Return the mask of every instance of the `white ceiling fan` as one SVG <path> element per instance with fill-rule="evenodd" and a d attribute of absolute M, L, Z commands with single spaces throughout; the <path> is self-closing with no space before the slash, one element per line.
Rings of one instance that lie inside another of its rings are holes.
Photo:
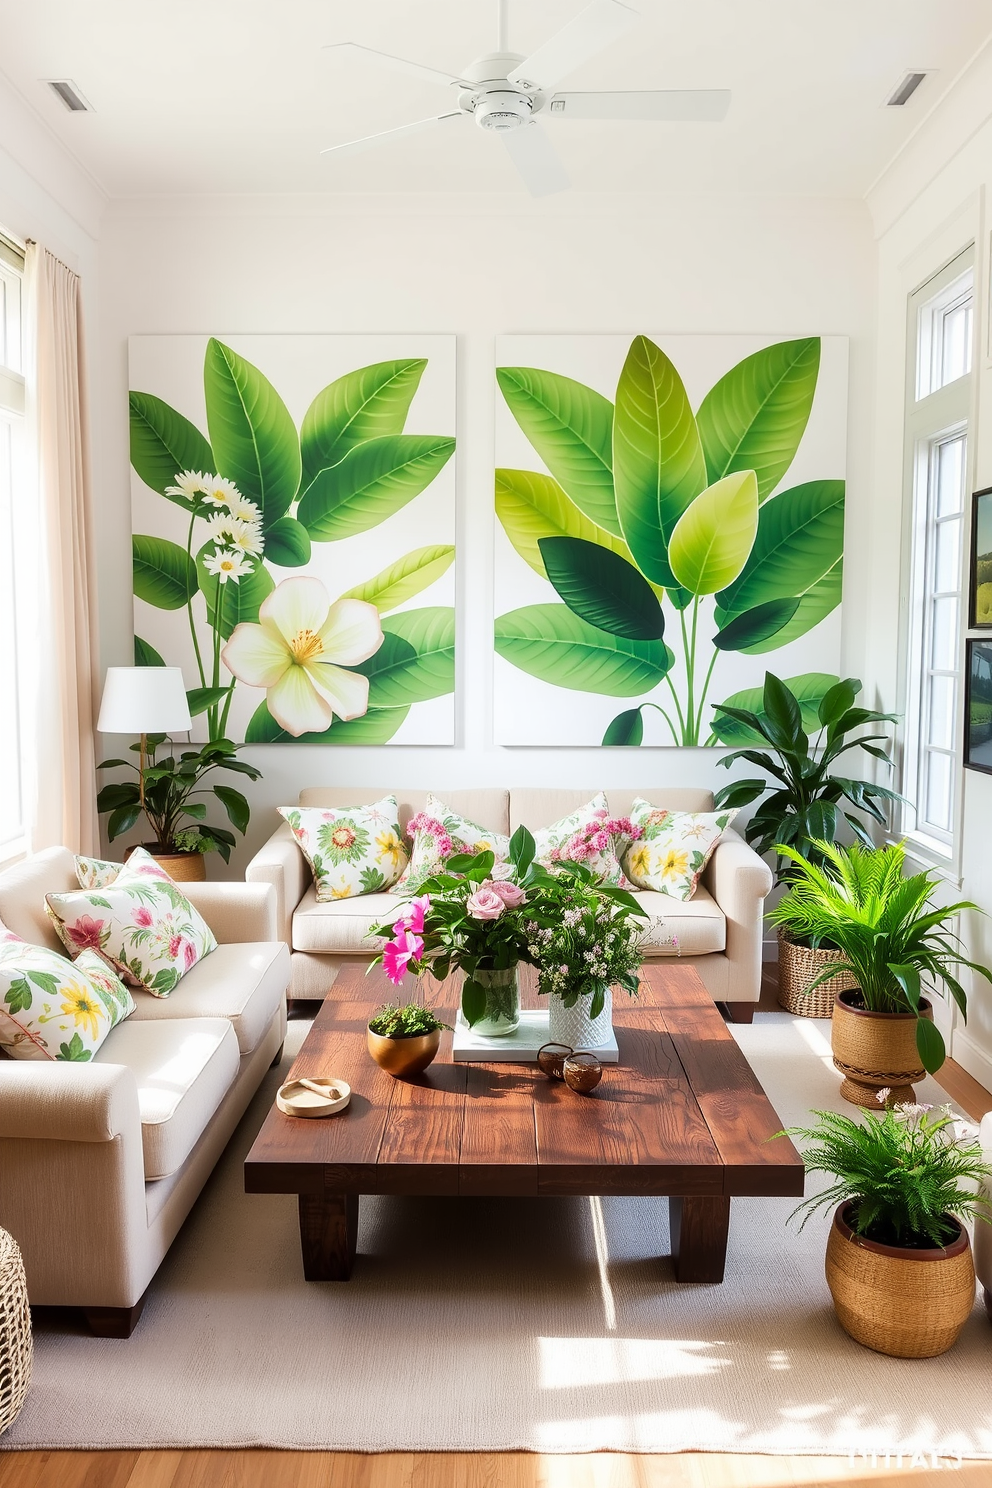
<path fill-rule="evenodd" d="M 331 147 L 320 153 L 332 155 L 358 151 L 455 120 L 472 119 L 481 128 L 499 135 L 525 185 L 535 197 L 567 189 L 570 182 L 552 142 L 537 118 L 649 121 L 718 121 L 724 118 L 730 102 L 729 89 L 671 91 L 557 92 L 558 83 L 634 25 L 640 15 L 620 0 L 595 0 L 526 58 L 507 49 L 505 0 L 498 0 L 497 50 L 468 65 L 460 77 L 348 41 L 325 49 L 361 56 L 375 63 L 457 90 L 456 107 L 442 114 Z"/>

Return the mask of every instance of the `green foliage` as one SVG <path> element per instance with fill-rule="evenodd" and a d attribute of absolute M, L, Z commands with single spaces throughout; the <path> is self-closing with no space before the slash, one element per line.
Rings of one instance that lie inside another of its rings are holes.
<path fill-rule="evenodd" d="M 455 550 L 453 545 L 430 545 L 411 551 L 369 580 L 347 591 L 340 597 L 357 599 L 374 604 L 381 615 L 395 609 L 432 584 L 447 571 L 454 559 Z"/>
<path fill-rule="evenodd" d="M 960 938 L 946 927 L 957 913 L 979 908 L 969 900 L 934 908 L 933 896 L 939 880 L 933 869 L 904 877 L 905 849 L 901 843 L 880 849 L 857 844 L 841 849 L 822 839 L 811 844 L 823 865 L 809 861 L 788 845 L 778 849 L 792 864 L 789 889 L 768 919 L 811 945 L 829 944 L 842 952 L 843 960 L 832 964 L 810 985 L 810 990 L 842 969 L 854 976 L 866 1009 L 880 1013 L 913 1013 L 917 1015 L 917 1044 L 922 1063 L 933 1074 L 945 1059 L 944 1040 L 931 1021 L 923 1017 L 924 986 L 943 985 L 954 999 L 966 1020 L 968 999 L 955 973 L 962 965 L 992 982 L 992 971 L 963 955 Z"/>
<path fill-rule="evenodd" d="M 150 643 L 135 635 L 133 652 L 134 658 L 134 665 L 140 667 L 152 666 L 165 667 L 165 661 Z"/>
<path fill-rule="evenodd" d="M 130 455 L 132 466 L 145 484 L 177 505 L 188 507 L 182 495 L 169 494 L 166 488 L 175 483 L 177 472 L 192 470 L 205 475 L 216 474 L 213 454 L 207 441 L 198 429 L 183 415 L 162 400 L 150 394 L 134 391 L 129 393 L 130 439 Z"/>
<path fill-rule="evenodd" d="M 833 842 L 843 819 L 863 844 L 872 845 L 862 815 L 884 825 L 883 803 L 903 799 L 887 787 L 833 773 L 831 768 L 839 757 L 857 747 L 891 766 L 886 734 L 861 732 L 866 728 L 897 721 L 895 716 L 854 707 L 862 683 L 852 678 L 840 681 L 814 675 L 811 693 L 801 701 L 794 689 L 797 678 L 788 683 L 768 672 L 760 696 L 756 689 L 737 697 L 752 703 L 750 707 L 732 705 L 734 700 L 718 706 L 713 731 L 726 742 L 753 741 L 768 748 L 744 748 L 722 758 L 720 764 L 728 767 L 741 759 L 764 770 L 775 784 L 756 778 L 737 781 L 715 792 L 715 805 L 741 808 L 770 791 L 745 827 L 746 840 L 759 852 L 780 851 L 777 867 L 780 879 L 792 877 L 792 869 L 782 869 L 780 843 L 815 861 L 822 861 L 817 842 Z"/>
<path fill-rule="evenodd" d="M 607 727 L 601 743 L 605 746 L 639 746 L 643 738 L 643 718 L 640 706 L 623 711 L 615 717 Z"/>
<path fill-rule="evenodd" d="M 246 775 L 254 781 L 261 777 L 258 769 L 236 758 L 237 747 L 225 739 L 212 741 L 197 749 L 185 750 L 177 759 L 169 754 L 159 759 L 158 752 L 167 737 L 163 735 L 148 735 L 147 763 L 134 764 L 117 760 L 104 761 L 98 768 L 106 769 L 123 765 L 134 772 L 135 780 L 106 784 L 96 798 L 99 812 L 109 812 L 108 836 L 111 841 L 131 828 L 143 812 L 150 824 L 159 847 L 164 851 L 218 851 L 227 863 L 236 839 L 227 829 L 206 824 L 206 804 L 192 797 L 212 794 L 223 806 L 230 821 L 242 835 L 247 827 L 251 810 L 245 796 L 227 785 L 200 786 L 202 779 L 216 769 Z M 140 744 L 130 748 L 140 754 Z"/>
<path fill-rule="evenodd" d="M 562 605 L 530 605 L 497 617 L 494 639 L 497 653 L 525 672 L 558 686 L 620 697 L 635 696 L 658 685 L 675 661 L 674 654 L 661 640 L 641 641 L 619 637 L 592 625 Z"/>
<path fill-rule="evenodd" d="M 369 704 L 378 708 L 397 708 L 450 693 L 454 690 L 455 616 L 454 608 L 438 606 L 404 611 L 392 616 L 383 623 L 383 644 L 373 656 L 352 668 L 370 678 Z"/>
<path fill-rule="evenodd" d="M 157 608 L 169 610 L 180 609 L 190 601 L 197 591 L 197 570 L 188 552 L 176 544 L 165 539 L 134 534 L 132 538 L 133 586 L 135 595 Z"/>
<path fill-rule="evenodd" d="M 877 1243 L 906 1248 L 941 1248 L 955 1240 L 958 1231 L 951 1219 L 992 1219 L 987 1202 L 976 1193 L 975 1185 L 992 1174 L 979 1142 L 954 1140 L 954 1117 L 948 1105 L 931 1115 L 929 1107 L 905 1105 L 887 1109 L 882 1114 L 866 1113 L 862 1122 L 833 1112 L 815 1111 L 817 1125 L 791 1129 L 785 1134 L 808 1143 L 801 1153 L 808 1171 L 828 1174 L 835 1180 L 827 1189 L 806 1199 L 793 1213 L 803 1213 L 803 1225 L 814 1211 L 843 1203 L 852 1205 L 846 1216 L 856 1234 Z"/>
<path fill-rule="evenodd" d="M 352 447 L 337 464 L 318 473 L 301 498 L 297 516 L 314 540 L 329 541 L 349 537 L 375 527 L 409 503 L 431 483 L 450 458 L 456 444 L 452 437 L 398 434 L 378 437 Z"/>
<path fill-rule="evenodd" d="M 541 578 L 548 576 L 539 544 L 542 538 L 569 537 L 585 541 L 617 555 L 633 565 L 633 559 L 625 541 L 587 517 L 552 477 L 536 472 L 500 468 L 495 472 L 495 503 L 497 515 L 509 540 L 519 555 Z M 652 585 L 652 589 L 660 599 L 665 591 Z"/>
<path fill-rule="evenodd" d="M 242 577 L 239 582 L 220 583 L 217 576 L 210 574 L 205 565 L 205 559 L 214 553 L 217 545 L 211 540 L 198 551 L 195 562 L 198 586 L 204 597 L 208 622 L 226 641 L 239 623 L 258 621 L 260 605 L 275 588 L 275 582 L 263 563 L 257 561 L 252 572 Z"/>
<path fill-rule="evenodd" d="M 92 1051 L 84 1049 L 79 1032 L 75 1032 L 70 1041 L 59 1046 L 59 1053 L 56 1057 L 59 1061 L 78 1062 L 89 1062 L 92 1057 Z"/>
<path fill-rule="evenodd" d="M 678 519 L 669 541 L 668 558 L 674 575 L 690 594 L 697 596 L 713 594 L 735 580 L 747 561 L 755 539 L 758 521 L 757 485 L 753 470 L 728 475 L 700 493 Z"/>
<path fill-rule="evenodd" d="M 340 746 L 383 744 L 393 737 L 409 713 L 409 705 L 398 707 L 370 707 L 366 713 L 353 720 L 337 720 L 324 732 L 306 733 L 295 739 L 274 720 L 264 700 L 256 709 L 245 730 L 245 743 L 250 744 L 285 742 L 316 743 Z"/>
<path fill-rule="evenodd" d="M 311 560 L 311 538 L 305 527 L 293 517 L 286 515 L 277 519 L 265 532 L 265 556 L 268 561 L 283 567 L 292 568 L 304 566 Z"/>
<path fill-rule="evenodd" d="M 29 1010 L 32 1004 L 33 996 L 28 979 L 22 976 L 12 979 L 4 995 L 4 1001 L 7 1005 L 11 1014 Z"/>
<path fill-rule="evenodd" d="M 637 568 L 620 556 L 581 538 L 563 536 L 539 538 L 538 545 L 548 578 L 565 604 L 583 620 L 609 633 L 636 640 L 658 640 L 664 635 L 664 616 L 656 594 Z"/>
<path fill-rule="evenodd" d="M 426 1007 L 411 1002 L 402 1007 L 389 1004 L 381 1006 L 369 1021 L 368 1027 L 370 1031 L 382 1037 L 398 1039 L 422 1037 L 436 1031 L 451 1027 L 441 1021 Z"/>
<path fill-rule="evenodd" d="M 560 995 L 566 1007 L 573 1007 L 580 997 L 590 997 L 590 1016 L 596 1018 L 604 1007 L 606 988 L 617 985 L 634 997 L 639 989 L 639 971 L 643 958 L 640 943 L 643 927 L 634 921 L 648 918 L 630 892 L 601 884 L 586 865 L 563 861 L 541 876 L 528 896 L 527 910 L 528 958 L 538 966 L 538 993 Z"/>
<path fill-rule="evenodd" d="M 318 394 L 306 412 L 301 428 L 301 446 L 303 469 L 302 489 L 306 489 L 320 471 L 339 463 L 350 449 L 370 439 L 402 433 L 409 408 L 427 364 L 426 359 L 405 359 L 379 363 L 356 369 L 335 380 Z"/>
<path fill-rule="evenodd" d="M 210 338 L 204 359 L 204 391 L 209 435 L 218 473 L 233 481 L 241 493 L 257 503 L 262 513 L 263 526 L 267 529 L 286 514 L 299 489 L 301 470 L 300 440 L 284 402 L 268 379 L 255 367 L 216 338 Z"/>

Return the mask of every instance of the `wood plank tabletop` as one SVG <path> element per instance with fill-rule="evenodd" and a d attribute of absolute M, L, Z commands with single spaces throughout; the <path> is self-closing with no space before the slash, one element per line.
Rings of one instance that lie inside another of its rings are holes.
<path fill-rule="evenodd" d="M 605 1066 L 602 1083 L 587 1097 L 543 1076 L 535 1064 L 453 1064 L 448 1033 L 432 1066 L 412 1080 L 395 1080 L 377 1067 L 366 1050 L 365 1028 L 373 1008 L 397 995 L 379 968 L 368 975 L 361 963 L 344 967 L 315 1020 L 290 1074 L 336 1076 L 352 1085 L 351 1104 L 341 1116 L 319 1121 L 288 1117 L 272 1108 L 245 1163 L 245 1183 L 249 1192 L 521 1195 L 658 1194 L 693 1196 L 803 1193 L 803 1163 L 788 1140 L 766 1141 L 782 1125 L 694 969 L 667 961 L 644 967 L 639 998 L 616 997 L 613 1009 L 621 1062 Z M 446 1022 L 453 1023 L 460 983 L 452 976 L 427 998 Z M 539 1006 L 532 968 L 521 968 L 525 1006 Z"/>

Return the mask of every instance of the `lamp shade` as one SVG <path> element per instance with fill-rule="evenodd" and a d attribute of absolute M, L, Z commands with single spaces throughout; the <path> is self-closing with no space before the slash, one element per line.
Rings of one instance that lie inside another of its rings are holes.
<path fill-rule="evenodd" d="M 181 669 L 170 667 L 110 667 L 107 671 L 97 729 L 104 733 L 135 734 L 186 732 L 191 729 L 191 718 Z"/>

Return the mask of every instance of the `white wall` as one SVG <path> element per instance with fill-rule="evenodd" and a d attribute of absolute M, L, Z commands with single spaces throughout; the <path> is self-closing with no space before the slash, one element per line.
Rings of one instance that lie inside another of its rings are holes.
<path fill-rule="evenodd" d="M 903 518 L 907 295 L 969 243 L 975 243 L 977 348 L 970 452 L 971 489 L 992 485 L 992 345 L 989 338 L 989 194 L 992 189 L 992 48 L 985 48 L 874 188 L 868 198 L 878 236 L 877 380 L 874 403 L 876 459 L 871 502 L 851 509 L 847 546 L 876 556 L 871 572 L 866 677 L 890 707 L 901 708 L 896 661 L 909 581 L 891 549 Z M 948 875 L 947 897 L 973 899 L 987 914 L 992 911 L 992 857 L 988 846 L 992 825 L 992 777 L 962 769 L 960 861 Z M 950 1051 L 987 1088 L 992 1088 L 992 988 L 977 975 L 972 981 L 967 1027 L 957 1013 L 941 1010 L 941 1019 L 953 1028 Z M 971 912 L 962 917 L 962 929 L 974 959 L 992 966 L 992 920 Z"/>
<path fill-rule="evenodd" d="M 275 805 L 293 801 L 301 785 L 324 783 L 445 786 L 526 783 L 599 787 L 632 783 L 723 783 L 713 751 L 498 749 L 491 743 L 492 602 L 493 337 L 502 332 L 629 332 L 653 326 L 667 331 L 843 334 L 851 338 L 849 501 L 853 506 L 869 500 L 871 465 L 869 402 L 873 376 L 874 252 L 868 214 L 862 203 L 792 199 L 670 199 L 661 192 L 641 197 L 565 197 L 546 203 L 492 201 L 469 196 L 311 199 L 190 199 L 113 205 L 101 240 L 103 366 L 96 409 L 106 475 L 101 487 L 100 599 L 103 665 L 129 663 L 131 643 L 126 345 L 130 333 L 455 332 L 458 338 L 458 742 L 454 748 L 331 749 L 321 746 L 271 746 L 245 751 L 266 777 L 250 790 L 254 809 L 248 852 L 269 832 Z M 862 662 L 863 611 L 856 554 L 846 620 L 846 662 L 855 670 Z M 247 854 L 240 848 L 233 865 L 240 874 Z"/>

